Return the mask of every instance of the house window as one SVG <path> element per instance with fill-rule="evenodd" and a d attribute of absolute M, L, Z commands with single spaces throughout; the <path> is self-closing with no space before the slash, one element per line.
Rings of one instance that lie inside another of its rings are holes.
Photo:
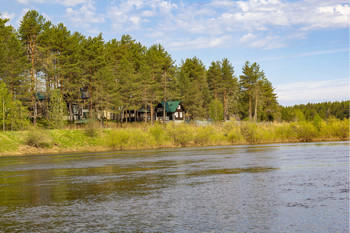
<path fill-rule="evenodd" d="M 181 108 L 180 104 L 177 109 L 181 109 Z"/>
<path fill-rule="evenodd" d="M 175 112 L 175 117 L 178 118 L 178 112 Z"/>
<path fill-rule="evenodd" d="M 180 118 L 182 118 L 182 112 L 179 112 Z"/>

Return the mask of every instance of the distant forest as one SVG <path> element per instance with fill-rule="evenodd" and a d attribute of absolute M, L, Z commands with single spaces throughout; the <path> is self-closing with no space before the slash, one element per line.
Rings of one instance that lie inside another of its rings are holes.
<path fill-rule="evenodd" d="M 293 121 L 298 119 L 296 118 L 302 118 L 299 120 L 304 120 L 311 121 L 318 115 L 321 119 L 325 120 L 331 117 L 341 119 L 341 120 L 349 118 L 350 101 L 349 101 L 334 102 L 312 103 L 297 105 L 289 107 L 282 107 L 281 114 L 281 119 L 284 121 Z"/>
<path fill-rule="evenodd" d="M 210 119 L 214 121 L 228 120 L 275 121 L 293 121 L 303 113 L 305 120 L 311 120 L 318 113 L 322 119 L 332 116 L 342 119 L 349 117 L 349 102 L 300 105 L 292 107 L 283 107 L 278 104 L 276 93 L 258 63 L 247 61 L 243 66 L 241 75 L 237 77 L 233 66 L 227 58 L 212 62 L 207 69 L 198 57 L 184 59 L 177 67 L 170 54 L 159 43 L 147 47 L 136 41 L 129 35 L 123 35 L 120 40 L 115 39 L 105 42 L 101 34 L 95 37 L 87 37 L 78 32 L 71 32 L 61 23 L 55 26 L 36 11 L 32 10 L 25 14 L 18 29 L 6 25 L 9 19 L 0 19 L 0 101 L 1 105 L 0 120 L 4 129 L 20 130 L 30 125 L 42 124 L 54 128 L 62 127 L 66 120 L 73 122 L 73 104 L 89 110 L 88 118 L 96 118 L 106 111 L 118 114 L 132 110 L 149 109 L 152 123 L 155 106 L 162 101 L 178 100 L 185 107 L 187 120 L 201 119 Z"/>

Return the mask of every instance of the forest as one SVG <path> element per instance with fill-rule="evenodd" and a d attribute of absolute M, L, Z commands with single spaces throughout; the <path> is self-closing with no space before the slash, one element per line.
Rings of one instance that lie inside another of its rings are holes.
<path fill-rule="evenodd" d="M 349 118 L 349 102 L 300 105 L 292 107 L 283 107 L 278 104 L 276 94 L 272 85 L 259 64 L 247 61 L 243 66 L 241 75 L 237 77 L 234 67 L 227 58 L 217 61 L 212 61 L 207 69 L 198 57 L 183 59 L 178 66 L 160 43 L 147 47 L 136 41 L 129 35 L 123 35 L 120 40 L 115 39 L 105 42 L 101 34 L 95 37 L 87 37 L 78 32 L 72 32 L 62 24 L 54 25 L 35 10 L 30 10 L 24 16 L 17 30 L 8 24 L 8 19 L 0 19 L 0 100 L 1 106 L 0 119 L 3 130 L 24 130 L 31 126 L 38 126 L 48 128 L 61 128 L 68 123 L 74 123 L 74 104 L 88 110 L 87 118 L 96 119 L 106 111 L 118 114 L 133 110 L 137 111 L 142 108 L 150 110 L 150 123 L 154 122 L 154 107 L 162 101 L 178 100 L 186 108 L 186 120 L 210 120 L 214 121 L 231 120 L 246 120 L 255 122 L 274 121 L 294 121 L 298 119 L 312 120 L 317 113 L 323 119 L 333 116 L 340 119 Z"/>

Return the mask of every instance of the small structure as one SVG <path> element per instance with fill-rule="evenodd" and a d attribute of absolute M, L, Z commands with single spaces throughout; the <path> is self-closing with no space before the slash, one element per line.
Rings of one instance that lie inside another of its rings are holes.
<path fill-rule="evenodd" d="M 180 101 L 166 101 L 165 103 L 166 121 L 184 121 L 186 112 Z M 157 105 L 155 109 L 156 119 L 156 121 L 161 121 L 163 120 L 164 110 L 164 101 L 163 101 Z"/>

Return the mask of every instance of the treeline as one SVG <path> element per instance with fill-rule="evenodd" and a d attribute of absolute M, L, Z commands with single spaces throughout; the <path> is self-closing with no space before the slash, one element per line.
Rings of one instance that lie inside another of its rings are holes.
<path fill-rule="evenodd" d="M 237 77 L 233 66 L 227 58 L 212 62 L 207 69 L 198 57 L 184 59 L 178 66 L 169 54 L 160 43 L 147 47 L 136 41 L 130 35 L 123 35 L 120 40 L 115 39 L 105 42 L 101 34 L 95 37 L 87 37 L 78 32 L 71 32 L 61 23 L 55 26 L 36 11 L 32 10 L 26 13 L 17 29 L 7 25 L 8 19 L 0 19 L 0 121 L 3 130 L 20 130 L 39 123 L 50 128 L 61 128 L 66 121 L 74 122 L 74 104 L 89 110 L 88 117 L 93 119 L 107 111 L 117 114 L 142 108 L 150 110 L 150 121 L 154 121 L 154 108 L 160 101 L 180 100 L 186 111 L 186 119 L 209 119 L 216 121 L 231 119 L 236 120 L 267 121 L 294 120 L 292 111 L 279 106 L 274 89 L 257 63 L 246 62 L 243 66 L 241 75 Z"/>
<path fill-rule="evenodd" d="M 349 115 L 350 101 L 347 101 L 342 101 L 317 103 L 313 103 L 303 104 L 287 107 L 281 107 L 281 119 L 284 121 L 301 121 L 305 120 L 307 121 L 311 121 L 318 117 L 326 121 L 329 118 L 335 118 L 343 120 L 344 119 L 348 119 Z"/>
<path fill-rule="evenodd" d="M 3 128 L 17 129 L 23 127 L 28 115 L 35 126 L 39 118 L 47 122 L 50 127 L 57 128 L 62 127 L 64 116 L 69 116 L 69 120 L 73 120 L 73 104 L 78 103 L 89 110 L 89 117 L 94 118 L 105 110 L 116 113 L 148 107 L 153 122 L 154 108 L 160 101 L 180 100 L 187 111 L 186 118 L 190 120 L 195 119 L 203 119 L 222 120 L 232 118 L 238 119 L 249 118 L 256 121 L 275 120 L 278 113 L 277 97 L 271 84 L 267 79 L 257 63 L 246 62 L 243 68 L 243 75 L 238 78 L 230 61 L 225 58 L 220 61 L 213 61 L 207 70 L 202 61 L 196 57 L 186 59 L 177 66 L 169 53 L 159 44 L 155 44 L 148 48 L 133 39 L 128 35 L 123 35 L 120 41 L 115 39 L 105 42 L 101 34 L 95 37 L 87 37 L 77 32 L 71 33 L 62 23 L 55 25 L 48 21 L 36 11 L 32 10 L 25 14 L 17 31 L 11 26 L 6 26 L 7 19 L 0 19 L 0 80 L 7 85 L 1 87 Z M 20 116 L 12 117 L 17 112 L 21 112 Z M 86 98 L 83 102 L 83 94 Z"/>

